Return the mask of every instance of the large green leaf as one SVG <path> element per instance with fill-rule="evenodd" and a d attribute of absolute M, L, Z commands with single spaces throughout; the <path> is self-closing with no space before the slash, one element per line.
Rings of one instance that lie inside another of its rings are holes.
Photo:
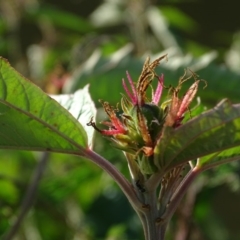
<path fill-rule="evenodd" d="M 23 77 L 10 66 L 6 60 L 0 58 L 0 148 L 17 149 L 21 149 L 41 151 L 74 152 L 82 153 L 81 152 L 87 145 L 87 135 L 80 123 L 65 109 L 58 103 L 46 94 L 39 88 Z"/>
<path fill-rule="evenodd" d="M 202 165 L 210 166 L 211 164 L 216 165 L 216 161 L 226 162 L 229 157 L 232 160 L 236 160 L 238 155 L 240 157 L 240 104 L 236 105 L 232 105 L 228 100 L 223 100 L 214 108 L 202 114 L 176 129 L 166 128 L 162 139 L 159 143 L 156 149 L 157 155 L 155 161 L 158 166 L 167 169 L 174 167 L 185 162 L 209 155 L 211 155 L 202 159 Z"/>

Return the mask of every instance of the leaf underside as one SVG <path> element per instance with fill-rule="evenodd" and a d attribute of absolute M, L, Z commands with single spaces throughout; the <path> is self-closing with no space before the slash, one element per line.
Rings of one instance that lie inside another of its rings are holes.
<path fill-rule="evenodd" d="M 232 105 L 229 101 L 225 99 L 212 109 L 194 118 L 177 129 L 166 128 L 163 136 L 156 149 L 156 156 L 155 161 L 159 168 L 166 169 L 170 169 L 186 162 L 200 158 L 200 166 L 205 169 L 227 162 L 237 160 L 240 158 L 240 104 Z"/>
<path fill-rule="evenodd" d="M 11 67 L 5 59 L 0 58 L 0 148 L 42 151 L 73 152 L 80 154 L 83 149 L 87 147 L 87 135 L 80 123 L 65 109 L 61 105 L 51 98 L 40 89 L 22 76 Z"/>

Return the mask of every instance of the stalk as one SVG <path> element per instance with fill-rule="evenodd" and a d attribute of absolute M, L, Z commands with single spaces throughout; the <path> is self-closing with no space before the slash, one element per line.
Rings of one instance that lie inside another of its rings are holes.
<path fill-rule="evenodd" d="M 142 209 L 142 205 L 143 205 L 139 199 L 132 185 L 124 176 L 121 172 L 119 172 L 117 168 L 104 158 L 95 152 L 89 149 L 86 149 L 84 153 L 85 157 L 86 157 L 91 161 L 100 167 L 108 173 L 119 186 L 135 210 L 137 209 L 137 210 L 141 211 Z"/>

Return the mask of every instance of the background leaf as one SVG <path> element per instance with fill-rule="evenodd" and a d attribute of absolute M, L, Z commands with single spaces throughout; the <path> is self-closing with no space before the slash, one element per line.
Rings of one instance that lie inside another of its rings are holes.
<path fill-rule="evenodd" d="M 78 121 L 55 101 L 52 99 L 36 86 L 16 72 L 7 62 L 7 61 L 1 58 L 0 61 L 0 123 L 0 146 L 3 148 L 7 148 L 22 149 L 44 151 L 48 150 L 63 152 L 80 151 L 82 148 L 87 146 L 87 137 L 84 130 Z"/>
<path fill-rule="evenodd" d="M 198 94 L 201 98 L 203 103 L 209 106 L 213 106 L 223 98 L 229 97 L 233 101 L 237 102 L 239 98 L 239 90 L 238 90 L 240 75 L 231 71 L 226 68 L 217 66 L 213 61 L 215 54 L 211 53 L 204 55 L 200 58 L 194 58 L 190 55 L 180 56 L 170 50 L 156 55 L 158 57 L 168 52 L 168 61 L 163 60 L 155 70 L 158 75 L 164 74 L 166 86 L 176 86 L 180 77 L 182 76 L 186 68 L 190 69 L 198 74 L 200 79 L 203 79 L 207 81 L 207 87 L 204 91 L 200 86 Z M 72 78 L 67 87 L 68 91 L 71 92 L 90 83 L 90 93 L 97 106 L 100 106 L 97 99 L 105 99 L 113 104 L 119 103 L 120 95 L 123 90 L 121 80 L 122 78 L 126 78 L 126 71 L 128 71 L 134 81 L 137 81 L 139 75 L 145 58 L 139 59 L 132 57 L 129 52 L 117 61 L 115 61 L 115 55 L 105 57 L 100 54 L 97 59 L 89 58 L 89 64 L 85 64 L 80 70 L 75 71 Z M 190 87 L 193 81 L 187 81 L 182 90 L 183 92 Z M 151 61 L 157 57 L 155 56 L 151 56 Z M 157 82 L 153 81 L 153 87 Z M 229 84 L 225 84 L 227 80 Z"/>
<path fill-rule="evenodd" d="M 42 6 L 38 8 L 32 9 L 30 10 L 32 11 L 28 11 L 28 17 L 30 17 L 30 19 L 37 18 L 46 18 L 47 20 L 60 27 L 72 30 L 79 32 L 84 32 L 91 31 L 94 29 L 89 22 L 82 18 L 78 15 L 70 13 L 64 10 L 62 10 L 55 8 L 50 5 L 45 5 L 47 6 Z"/>

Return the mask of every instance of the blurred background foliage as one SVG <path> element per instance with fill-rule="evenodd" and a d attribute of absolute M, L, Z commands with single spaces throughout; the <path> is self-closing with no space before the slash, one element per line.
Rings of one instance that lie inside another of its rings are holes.
<path fill-rule="evenodd" d="M 203 108 L 212 107 L 221 99 L 227 97 L 233 102 L 240 102 L 240 18 L 238 6 L 224 1 L 180 0 L 88 0 L 0 0 L 0 55 L 8 59 L 12 66 L 47 92 L 53 94 L 73 92 L 89 83 L 92 97 L 99 110 L 99 120 L 104 118 L 98 99 L 104 99 L 115 105 L 120 99 L 121 81 L 127 69 L 136 80 L 147 56 L 156 57 L 168 52 L 168 61 L 163 61 L 157 72 L 165 74 L 165 85 L 176 85 L 185 68 L 189 68 L 208 82 L 208 86 L 204 91 L 201 87 L 199 91 Z M 0 238 L 22 240 L 92 240 L 99 239 L 114 240 L 127 239 L 131 240 L 144 239 L 140 223 L 125 197 L 107 174 L 85 159 L 58 154 L 47 154 L 16 151 L 0 150 Z M 169 227 L 167 240 L 238 240 L 240 235 L 239 223 L 240 219 L 240 183 L 239 179 L 240 165 L 236 162 L 207 171 L 192 185 Z M 113 163 L 128 177 L 128 170 L 122 153 L 109 147 L 109 142 L 96 134 L 94 142 L 94 149 Z"/>

